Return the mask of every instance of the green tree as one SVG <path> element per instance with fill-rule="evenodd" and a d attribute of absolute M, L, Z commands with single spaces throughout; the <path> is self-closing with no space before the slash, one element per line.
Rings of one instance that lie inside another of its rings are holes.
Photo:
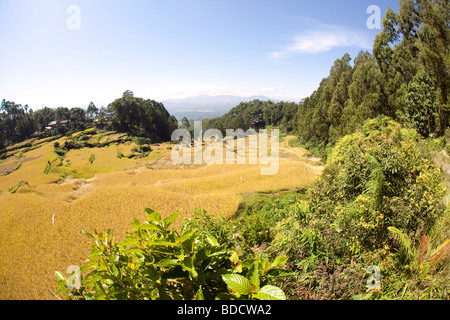
<path fill-rule="evenodd" d="M 93 102 L 90 102 L 88 107 L 87 110 L 87 116 L 91 118 L 93 118 L 99 115 L 99 110 L 95 105 Z"/>
<path fill-rule="evenodd" d="M 188 119 L 185 117 L 183 117 L 181 121 L 181 128 L 189 130 L 188 129 L 190 128 L 190 124 Z"/>
<path fill-rule="evenodd" d="M 11 143 L 16 143 L 24 140 L 30 136 L 34 132 L 36 128 L 33 117 L 33 112 L 28 105 L 23 106 L 14 102 L 3 99 L 1 103 L 0 114 L 0 144 L 4 146 Z"/>
<path fill-rule="evenodd" d="M 155 141 L 169 140 L 173 131 L 177 126 L 176 119 L 169 114 L 162 103 L 151 100 L 146 100 L 136 97 L 128 90 L 123 94 L 122 98 L 115 100 L 111 105 L 110 109 L 112 116 L 113 127 L 120 132 L 126 132 L 131 135 L 149 138 Z"/>
<path fill-rule="evenodd" d="M 55 118 L 54 120 L 60 121 L 65 120 L 69 120 L 70 118 L 70 112 L 68 108 L 64 107 L 60 106 L 62 107 L 59 107 L 54 110 Z"/>
<path fill-rule="evenodd" d="M 443 134 L 446 127 L 448 126 L 450 105 L 449 106 L 450 84 L 450 33 L 449 29 L 450 17 L 450 5 L 448 1 L 444 0 L 438 0 L 434 1 L 421 1 L 420 3 L 423 13 L 423 22 L 418 33 L 421 46 L 420 57 L 427 73 L 434 82 L 434 87 L 436 88 L 438 100 L 437 102 L 439 118 L 439 134 Z"/>
<path fill-rule="evenodd" d="M 436 96 L 432 80 L 430 78 L 423 70 L 420 70 L 409 85 L 407 98 L 408 104 L 407 108 L 409 113 L 409 116 L 413 125 L 422 136 L 427 137 L 436 131 L 439 116 L 437 110 L 435 102 Z"/>
<path fill-rule="evenodd" d="M 86 114 L 84 109 L 82 108 L 74 107 L 76 108 L 72 108 L 69 110 L 70 116 L 71 126 L 76 130 L 84 130 L 86 127 Z"/>
<path fill-rule="evenodd" d="M 55 110 L 47 107 L 43 107 L 42 109 L 39 109 L 34 112 L 34 117 L 37 128 L 37 130 L 43 132 L 50 122 L 55 120 L 56 119 L 56 115 Z"/>

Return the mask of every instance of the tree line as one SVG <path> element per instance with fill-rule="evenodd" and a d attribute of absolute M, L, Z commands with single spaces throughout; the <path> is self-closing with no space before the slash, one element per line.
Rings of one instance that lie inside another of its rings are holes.
<path fill-rule="evenodd" d="M 127 90 L 121 98 L 117 99 L 106 107 L 97 108 L 92 101 L 86 109 L 80 107 L 70 108 L 64 107 L 52 108 L 44 107 L 35 111 L 27 105 L 20 104 L 2 99 L 0 113 L 0 148 L 4 148 L 9 145 L 23 141 L 32 137 L 41 137 L 61 135 L 82 130 L 92 126 L 102 129 L 108 126 L 113 130 L 127 133 L 133 136 L 149 138 L 153 141 L 169 140 L 173 131 L 177 126 L 177 120 L 167 112 L 162 103 L 135 97 L 132 91 Z"/>
<path fill-rule="evenodd" d="M 389 7 L 383 20 L 383 29 L 376 37 L 373 44 L 373 53 L 362 51 L 352 60 L 348 53 L 336 60 L 330 70 L 329 76 L 323 79 L 317 89 L 308 97 L 297 103 L 253 101 L 239 104 L 224 116 L 205 120 L 204 127 L 222 129 L 252 128 L 259 129 L 268 126 L 276 126 L 295 133 L 304 146 L 324 157 L 340 138 L 361 129 L 365 121 L 380 116 L 388 116 L 406 127 L 416 129 L 423 137 L 443 135 L 449 123 L 450 50 L 449 23 L 449 2 L 442 0 L 431 1 L 425 0 L 400 0 L 398 14 Z"/>
<path fill-rule="evenodd" d="M 269 127 L 277 127 L 286 132 L 294 130 L 294 119 L 298 109 L 298 104 L 291 102 L 279 102 L 254 100 L 249 102 L 242 102 L 237 106 L 233 108 L 226 114 L 221 117 L 207 119 L 202 122 L 205 129 L 212 128 L 219 129 L 225 133 L 225 129 L 240 129 L 247 130 L 250 128 L 258 130 Z"/>
<path fill-rule="evenodd" d="M 23 141 L 29 138 L 38 136 L 42 137 L 60 135 L 72 131 L 84 130 L 93 123 L 94 118 L 102 117 L 106 115 L 106 108 L 103 107 L 99 109 L 91 102 L 87 109 L 76 107 L 70 109 L 66 107 L 50 108 L 44 107 L 35 111 L 27 105 L 24 105 L 3 99 L 1 103 L 0 114 L 0 149 L 9 145 Z M 63 121 L 64 125 L 57 125 Z"/>
<path fill-rule="evenodd" d="M 383 29 L 376 37 L 373 44 L 373 53 L 361 51 L 351 64 L 351 57 L 346 53 L 341 59 L 337 59 L 331 69 L 328 77 L 322 80 L 318 89 L 310 96 L 300 102 L 295 122 L 298 135 L 301 142 L 323 154 L 340 138 L 361 128 L 366 119 L 387 115 L 407 127 L 416 129 L 423 137 L 443 135 L 449 123 L 450 50 L 449 43 L 449 2 L 441 0 L 432 1 L 420 0 L 399 0 L 399 13 L 395 13 L 389 7 L 383 20 Z"/>

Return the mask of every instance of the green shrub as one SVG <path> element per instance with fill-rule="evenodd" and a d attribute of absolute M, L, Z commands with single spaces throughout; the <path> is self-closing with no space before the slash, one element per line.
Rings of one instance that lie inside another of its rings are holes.
<path fill-rule="evenodd" d="M 270 285 L 269 281 L 289 274 L 278 267 L 285 263 L 285 258 L 278 258 L 272 263 L 255 259 L 240 261 L 238 255 L 230 249 L 220 244 L 214 236 L 188 227 L 183 227 L 181 233 L 169 228 L 180 212 L 175 213 L 163 220 L 158 212 L 146 208 L 147 221 L 141 223 L 135 219 L 132 225 L 134 230 L 128 233 L 123 242 L 116 244 L 109 232 L 94 234 L 85 231 L 81 232 L 94 240 L 87 264 L 80 269 L 81 273 L 79 286 L 74 287 L 61 272 L 54 272 L 58 278 L 56 296 L 65 292 L 68 299 L 149 299 L 153 300 L 166 299 L 202 300 L 219 299 L 285 299 L 284 293 L 277 287 Z"/>
<path fill-rule="evenodd" d="M 67 148 L 63 147 L 58 147 L 57 149 L 56 147 L 54 151 L 58 156 L 63 157 L 67 154 L 68 150 Z"/>
<path fill-rule="evenodd" d="M 210 235 L 214 236 L 221 244 L 229 248 L 233 248 L 235 244 L 233 242 L 233 236 L 236 232 L 233 226 L 232 222 L 227 222 L 222 216 L 218 215 L 212 215 L 210 214 L 200 207 L 194 210 L 194 212 L 190 218 L 185 218 L 183 222 L 182 232 L 186 229 L 197 229 L 199 233 L 200 237 L 204 238 Z"/>
<path fill-rule="evenodd" d="M 253 247 L 260 246 L 261 244 L 270 242 L 272 238 L 270 227 L 268 223 L 262 216 L 255 212 L 255 213 L 245 216 L 240 218 L 238 224 L 238 231 L 243 238 L 245 247 L 249 249 Z"/>
<path fill-rule="evenodd" d="M 311 203 L 313 210 L 328 219 L 340 229 L 348 244 L 349 253 L 353 254 L 382 247 L 384 242 L 388 240 L 387 226 L 399 227 L 408 234 L 419 232 L 428 232 L 437 218 L 445 208 L 443 199 L 445 191 L 439 169 L 427 160 L 422 158 L 419 146 L 420 136 L 413 130 L 405 129 L 387 117 L 367 121 L 360 132 L 344 137 L 336 146 L 331 154 L 325 171 Z"/>
<path fill-rule="evenodd" d="M 48 174 L 52 166 L 49 160 L 44 171 L 44 174 Z"/>
<path fill-rule="evenodd" d="M 21 186 L 25 185 L 29 185 L 27 181 L 21 181 L 14 186 L 10 188 L 9 189 L 9 193 L 14 194 Z"/>

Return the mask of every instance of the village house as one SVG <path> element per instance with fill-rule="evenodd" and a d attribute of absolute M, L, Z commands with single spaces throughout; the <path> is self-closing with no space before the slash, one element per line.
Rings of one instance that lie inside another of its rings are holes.
<path fill-rule="evenodd" d="M 49 130 L 60 127 L 67 127 L 69 125 L 70 121 L 71 120 L 63 120 L 59 121 L 53 120 L 55 121 L 51 121 L 45 128 L 47 130 Z"/>

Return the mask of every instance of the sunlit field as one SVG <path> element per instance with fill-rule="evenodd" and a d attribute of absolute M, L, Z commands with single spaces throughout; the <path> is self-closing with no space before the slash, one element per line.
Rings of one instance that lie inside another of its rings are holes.
<path fill-rule="evenodd" d="M 198 206 L 211 213 L 223 215 L 227 219 L 235 215 L 244 193 L 296 188 L 312 183 L 320 174 L 322 167 L 304 157 L 305 149 L 289 147 L 285 140 L 280 143 L 280 158 L 278 174 L 272 175 L 261 175 L 261 165 L 240 164 L 176 165 L 171 160 L 171 153 L 175 143 L 154 144 L 149 155 L 142 158 L 118 158 L 118 149 L 126 156 L 136 145 L 132 142 L 119 144 L 114 143 L 102 148 L 86 148 L 69 151 L 62 161 L 54 151 L 54 142 L 63 144 L 67 137 L 52 141 L 33 140 L 31 150 L 19 149 L 9 152 L 7 157 L 0 162 L 0 291 L 0 299 L 55 299 L 51 292 L 55 290 L 56 279 L 54 275 L 55 270 L 65 271 L 70 265 L 82 265 L 90 250 L 89 239 L 79 233 L 80 230 L 95 231 L 112 230 L 112 235 L 119 241 L 131 227 L 134 217 L 142 221 L 146 218 L 145 208 L 158 209 L 163 217 L 179 210 L 183 211 L 173 227 L 180 228 L 183 218 L 188 218 Z M 89 139 L 101 142 L 121 136 L 111 133 L 103 138 L 93 134 Z M 52 167 L 45 173 L 47 166 Z M 14 189 L 21 181 L 22 185 Z"/>

